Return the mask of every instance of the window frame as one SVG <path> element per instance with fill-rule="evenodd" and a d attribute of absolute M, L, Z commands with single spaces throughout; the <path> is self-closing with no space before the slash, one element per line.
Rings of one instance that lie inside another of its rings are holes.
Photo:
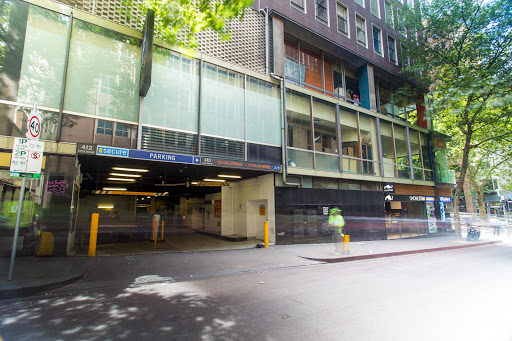
<path fill-rule="evenodd" d="M 294 8 L 305 13 L 307 13 L 306 10 L 306 1 L 308 0 L 302 0 L 303 4 L 303 7 L 302 7 L 294 1 L 297 1 L 295 0 L 290 0 L 290 5 Z"/>
<path fill-rule="evenodd" d="M 328 26 L 330 26 L 329 21 L 329 0 L 314 0 L 315 10 L 315 19 L 320 22 Z M 318 16 L 318 7 L 322 7 L 325 8 L 326 18 L 326 20 Z M 325 6 L 320 5 L 318 2 L 319 1 L 325 1 Z"/>
<path fill-rule="evenodd" d="M 377 4 L 377 14 L 373 13 L 372 2 L 372 0 L 370 0 L 370 13 L 372 13 L 372 15 L 380 19 L 381 18 L 380 1 L 381 0 L 375 0 Z"/>
<path fill-rule="evenodd" d="M 382 57 L 384 57 L 383 42 L 383 34 L 382 29 L 374 24 L 372 24 L 372 28 L 373 44 L 374 53 Z M 380 39 L 379 38 L 380 44 L 380 51 L 376 51 L 375 48 L 375 34 L 374 29 L 376 29 L 379 31 Z"/>
<path fill-rule="evenodd" d="M 96 120 L 96 125 L 95 134 L 110 136 L 113 136 L 114 130 L 114 122 L 109 120 L 99 119 Z M 107 121 L 110 125 L 110 127 L 107 127 L 106 125 Z M 107 131 L 111 131 L 108 134 Z"/>
<path fill-rule="evenodd" d="M 385 0 L 384 3 L 384 10 L 385 8 L 384 14 L 385 18 L 384 18 L 386 25 L 392 28 L 396 27 L 395 26 L 395 16 L 394 12 L 393 3 L 392 1 Z M 389 11 L 385 10 L 388 8 L 389 5 Z M 388 18 L 388 13 L 390 13 L 390 15 Z"/>
<path fill-rule="evenodd" d="M 396 65 L 398 65 L 397 46 L 396 38 L 395 38 L 388 34 L 387 36 L 388 54 L 388 60 L 392 63 Z M 393 42 L 394 60 L 395 58 L 394 62 L 391 58 L 390 47 L 390 37 L 393 41 Z"/>
<path fill-rule="evenodd" d="M 365 8 L 365 0 L 354 0 L 355 3 L 360 6 L 364 8 Z M 361 1 L 361 3 L 357 2 L 360 1 Z"/>
<path fill-rule="evenodd" d="M 362 16 L 357 13 L 355 14 L 356 18 L 355 22 L 356 30 L 356 40 L 358 44 L 367 48 L 368 48 L 368 43 L 367 30 L 366 19 Z M 358 18 L 362 20 L 363 22 L 363 29 L 364 37 L 365 41 L 363 42 L 360 41 L 358 37 L 358 32 L 359 26 L 358 28 L 357 20 Z"/>
<path fill-rule="evenodd" d="M 337 21 L 336 19 L 338 33 L 339 33 L 349 38 L 350 38 L 350 31 L 349 14 L 349 10 L 347 6 L 343 4 L 339 1 L 337 1 L 336 4 L 336 15 Z M 341 18 L 345 20 L 346 26 L 346 32 L 341 31 L 339 27 L 339 18 Z M 338 7 L 341 7 L 345 9 L 345 13 L 346 17 L 342 18 L 338 13 Z"/>

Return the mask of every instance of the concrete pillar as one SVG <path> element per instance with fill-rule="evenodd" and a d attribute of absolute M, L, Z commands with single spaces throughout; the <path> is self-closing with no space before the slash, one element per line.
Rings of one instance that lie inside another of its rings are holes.
<path fill-rule="evenodd" d="M 359 68 L 359 72 L 360 84 L 361 106 L 365 108 L 373 111 L 377 111 L 376 98 L 375 86 L 373 66 L 368 64 L 367 64 Z"/>
<path fill-rule="evenodd" d="M 285 72 L 285 57 L 284 34 L 284 23 L 282 19 L 274 16 L 272 19 L 272 72 L 276 74 L 284 76 Z"/>

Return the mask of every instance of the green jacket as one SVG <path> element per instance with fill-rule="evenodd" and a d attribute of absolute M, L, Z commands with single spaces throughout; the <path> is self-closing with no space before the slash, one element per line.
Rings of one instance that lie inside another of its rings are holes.
<path fill-rule="evenodd" d="M 335 230 L 335 231 L 341 235 L 343 235 L 343 229 L 342 229 L 345 224 L 344 219 L 341 215 L 330 215 L 329 218 L 329 226 L 332 226 Z"/>

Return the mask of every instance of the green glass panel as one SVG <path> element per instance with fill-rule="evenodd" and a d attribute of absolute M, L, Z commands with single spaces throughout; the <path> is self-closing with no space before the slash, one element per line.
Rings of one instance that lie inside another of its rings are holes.
<path fill-rule="evenodd" d="M 338 172 L 339 170 L 339 157 L 331 155 L 321 154 L 316 153 L 315 157 L 316 163 L 316 169 L 319 170 Z"/>
<path fill-rule="evenodd" d="M 74 21 L 67 78 L 64 109 L 74 112 L 124 120 L 138 122 L 139 98 L 140 50 L 140 40 L 91 24 L 78 20 Z"/>
<path fill-rule="evenodd" d="M 204 89 L 204 110 L 202 110 L 201 127 L 202 133 L 223 137 L 245 140 L 244 89 L 244 75 L 209 64 L 205 64 Z"/>
<path fill-rule="evenodd" d="M 313 153 L 311 152 L 296 150 L 292 149 L 288 149 L 288 166 L 290 167 L 294 167 L 312 169 L 313 167 Z"/>
<path fill-rule="evenodd" d="M 194 132 L 198 132 L 199 92 L 199 63 L 198 61 L 170 51 L 155 46 L 153 56 L 152 79 L 152 84 L 144 101 L 143 110 L 143 123 L 168 128 L 184 130 Z"/>
<path fill-rule="evenodd" d="M 34 6 L 30 6 L 25 38 L 23 53 L 23 59 L 20 77 L 18 95 L 18 102 L 29 104 L 37 104 L 38 106 L 47 107 L 58 109 L 60 105 L 60 100 L 62 88 L 62 80 L 64 72 L 65 54 L 69 18 Z"/>
<path fill-rule="evenodd" d="M 281 108 L 279 88 L 275 85 L 254 78 L 248 77 L 247 82 L 247 122 L 248 126 L 247 137 L 249 141 L 276 145 L 281 146 Z"/>

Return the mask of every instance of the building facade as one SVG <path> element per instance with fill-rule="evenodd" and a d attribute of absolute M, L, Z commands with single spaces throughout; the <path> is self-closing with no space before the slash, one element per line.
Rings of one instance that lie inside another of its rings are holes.
<path fill-rule="evenodd" d="M 21 179 L 9 176 L 9 167 L 14 137 L 25 137 L 31 108 L 36 104 L 42 116 L 41 137 L 45 144 L 42 178 L 28 181 L 22 230 L 26 249 L 35 243 L 32 227 L 42 227 L 55 236 L 54 255 L 66 255 L 87 238 L 91 214 L 100 212 L 100 229 L 106 242 L 145 238 L 140 226 L 162 219 L 166 225 L 231 238 L 263 238 L 263 222 L 269 222 L 270 241 L 278 244 L 329 241 L 331 232 L 326 223 L 329 208 L 340 207 L 347 221 L 346 232 L 355 240 L 364 240 L 411 237 L 448 229 L 452 183 L 443 159 L 446 137 L 432 131 L 424 96 L 402 90 L 407 82 L 398 72 L 408 62 L 400 48 L 400 33 L 392 29 L 402 4 L 379 1 L 255 1 L 241 22 L 230 22 L 233 38 L 225 42 L 209 31 L 199 34 L 197 51 L 173 47 L 154 37 L 151 85 L 146 96 L 139 95 L 143 39 L 141 27 L 117 14 L 121 1 L 69 1 L 65 4 L 40 0 L 10 0 L 0 4 L 1 37 L 0 80 L 1 216 L 12 222 Z M 1 238 L 9 238 L 8 222 Z"/>

